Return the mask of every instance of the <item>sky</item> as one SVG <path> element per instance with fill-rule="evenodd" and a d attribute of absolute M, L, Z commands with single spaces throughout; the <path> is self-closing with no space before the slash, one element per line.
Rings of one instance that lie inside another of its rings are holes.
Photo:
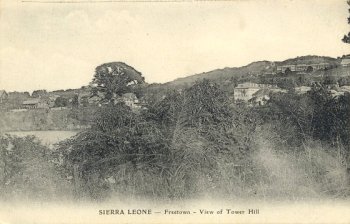
<path fill-rule="evenodd" d="M 164 83 L 178 78 L 219 68 L 243 66 L 252 62 L 262 60 L 279 61 L 303 55 L 315 55 L 337 57 L 350 53 L 350 45 L 341 42 L 342 36 L 350 31 L 350 27 L 347 23 L 348 7 L 345 0 L 243 0 L 221 1 L 148 2 L 95 2 L 66 3 L 46 3 L 0 0 L 0 88 L 9 91 L 32 91 L 38 89 L 55 90 L 59 89 L 78 88 L 89 83 L 93 79 L 94 69 L 100 64 L 121 60 L 142 73 L 148 83 Z"/>

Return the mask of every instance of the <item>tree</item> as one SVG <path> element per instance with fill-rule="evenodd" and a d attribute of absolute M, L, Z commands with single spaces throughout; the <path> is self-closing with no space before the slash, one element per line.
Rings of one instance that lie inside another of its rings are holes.
<path fill-rule="evenodd" d="M 33 90 L 32 97 L 37 98 L 44 96 L 48 93 L 47 92 L 46 90 L 35 90 L 34 92 Z"/>
<path fill-rule="evenodd" d="M 297 86 L 301 86 L 306 85 L 308 80 L 306 76 L 304 75 L 306 74 L 299 74 L 299 76 L 295 81 Z"/>
<path fill-rule="evenodd" d="M 333 76 L 328 75 L 324 77 L 323 80 L 322 84 L 327 85 L 332 85 L 337 83 L 336 77 L 334 76 Z"/>
<path fill-rule="evenodd" d="M 349 76 L 347 77 L 343 77 L 339 78 L 337 82 L 339 83 L 339 86 L 343 86 L 350 85 L 350 77 Z"/>
<path fill-rule="evenodd" d="M 140 95 L 138 90 L 139 84 L 145 83 L 144 78 L 141 73 L 136 70 L 130 66 L 124 63 L 120 62 L 113 62 L 100 65 L 101 66 L 96 67 L 94 77 L 92 81 L 92 94 L 101 98 L 101 102 L 107 103 L 114 102 L 116 97 L 121 96 L 125 93 L 130 93 L 130 92 Z"/>
<path fill-rule="evenodd" d="M 345 34 L 342 40 L 344 43 L 350 44 L 350 31 L 346 36 Z M 350 24 L 350 17 L 348 17 L 347 20 L 348 20 L 348 24 Z M 350 0 L 348 0 L 347 3 L 350 7 L 350 1 Z M 348 10 L 350 14 L 350 8 Z"/>
<path fill-rule="evenodd" d="M 58 97 L 57 99 L 56 97 L 55 104 L 54 106 L 57 107 L 66 107 L 68 104 L 68 100 L 66 98 L 62 97 Z"/>
<path fill-rule="evenodd" d="M 291 75 L 291 71 L 292 72 L 290 68 L 289 67 L 285 69 L 284 73 L 287 77 L 290 73 Z"/>
<path fill-rule="evenodd" d="M 289 90 L 293 90 L 295 87 L 296 86 L 294 80 L 289 78 L 282 78 L 278 80 L 277 85 L 280 88 Z"/>
<path fill-rule="evenodd" d="M 313 67 L 312 66 L 308 66 L 306 71 L 307 73 L 311 73 L 313 71 Z"/>
<path fill-rule="evenodd" d="M 76 94 L 75 94 L 72 99 L 72 103 L 71 101 L 72 107 L 76 108 L 79 107 L 79 96 Z"/>

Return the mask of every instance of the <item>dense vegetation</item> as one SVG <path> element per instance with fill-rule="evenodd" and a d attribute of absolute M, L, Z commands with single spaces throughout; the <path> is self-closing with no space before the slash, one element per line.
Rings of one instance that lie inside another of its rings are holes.
<path fill-rule="evenodd" d="M 208 80 L 203 80 L 183 89 L 158 92 L 137 87 L 143 83 L 134 82 L 132 86 L 125 87 L 133 78 L 123 77 L 132 68 L 124 66 L 118 69 L 118 73 L 108 72 L 99 77 L 100 67 L 96 70 L 94 82 L 98 83 L 98 90 L 102 104 L 92 118 L 91 127 L 81 132 L 74 137 L 59 144 L 55 151 L 46 151 L 35 139 L 29 138 L 22 140 L 8 136 L 1 139 L 0 149 L 2 153 L 1 174 L 2 182 L 1 193 L 13 192 L 17 189 L 26 188 L 29 192 L 38 191 L 30 187 L 24 180 L 25 175 L 37 175 L 42 173 L 40 181 L 33 180 L 37 187 L 50 187 L 60 192 L 73 192 L 74 197 L 102 200 L 113 196 L 131 198 L 157 198 L 174 199 L 204 197 L 298 199 L 313 197 L 349 197 L 349 183 L 347 169 L 350 159 L 350 94 L 333 97 L 325 84 L 314 84 L 311 91 L 303 95 L 296 94 L 292 89 L 287 93 L 271 94 L 271 99 L 263 106 L 254 106 L 243 103 L 234 103 L 225 87 Z M 136 111 L 129 107 L 125 103 L 114 100 L 127 90 L 137 91 L 138 95 L 143 97 L 143 108 Z M 121 79 L 127 81 L 120 85 L 114 79 Z M 64 189 L 58 179 L 67 182 Z M 30 167 L 36 169 L 35 174 L 30 173 Z M 134 78 L 136 70 L 131 70 Z M 44 193 L 54 194 L 39 190 Z"/>
<path fill-rule="evenodd" d="M 30 136 L 22 138 L 6 135 L 0 137 L 0 198 L 3 200 L 18 200 L 22 201 L 31 200 L 52 200 L 65 198 L 69 198 L 72 194 L 72 190 L 67 179 L 62 177 L 59 171 L 55 166 L 50 149 L 40 143 L 34 136 Z"/>
<path fill-rule="evenodd" d="M 349 160 L 350 96 L 346 95 L 334 99 L 326 86 L 321 84 L 315 85 L 307 95 L 299 95 L 291 91 L 285 94 L 275 94 L 264 107 L 252 107 L 244 103 L 234 104 L 228 94 L 218 85 L 208 80 L 204 80 L 180 91 L 170 91 L 161 97 L 152 94 L 148 99 L 144 109 L 136 113 L 122 103 L 109 103 L 100 108 L 91 128 L 62 144 L 59 150 L 64 153 L 64 169 L 72 175 L 80 196 L 98 199 L 114 194 L 129 197 L 145 197 L 182 198 L 206 196 L 225 197 L 267 197 L 295 198 L 318 196 L 346 196 L 349 192 L 346 169 Z"/>

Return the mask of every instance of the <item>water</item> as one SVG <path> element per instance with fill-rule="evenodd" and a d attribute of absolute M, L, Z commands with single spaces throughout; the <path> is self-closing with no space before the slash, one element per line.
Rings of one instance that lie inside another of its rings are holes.
<path fill-rule="evenodd" d="M 16 131 L 12 132 L 6 132 L 6 134 L 8 134 L 20 137 L 24 137 L 29 135 L 33 135 L 37 137 L 43 144 L 52 146 L 52 145 L 61 141 L 69 138 L 77 134 L 80 131 Z"/>

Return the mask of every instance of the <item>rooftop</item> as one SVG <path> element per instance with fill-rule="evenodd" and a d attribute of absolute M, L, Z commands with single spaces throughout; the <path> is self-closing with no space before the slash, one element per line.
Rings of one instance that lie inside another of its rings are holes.
<path fill-rule="evenodd" d="M 29 99 L 31 100 L 27 100 L 23 102 L 24 105 L 28 105 L 37 104 L 40 102 L 40 99 Z"/>

